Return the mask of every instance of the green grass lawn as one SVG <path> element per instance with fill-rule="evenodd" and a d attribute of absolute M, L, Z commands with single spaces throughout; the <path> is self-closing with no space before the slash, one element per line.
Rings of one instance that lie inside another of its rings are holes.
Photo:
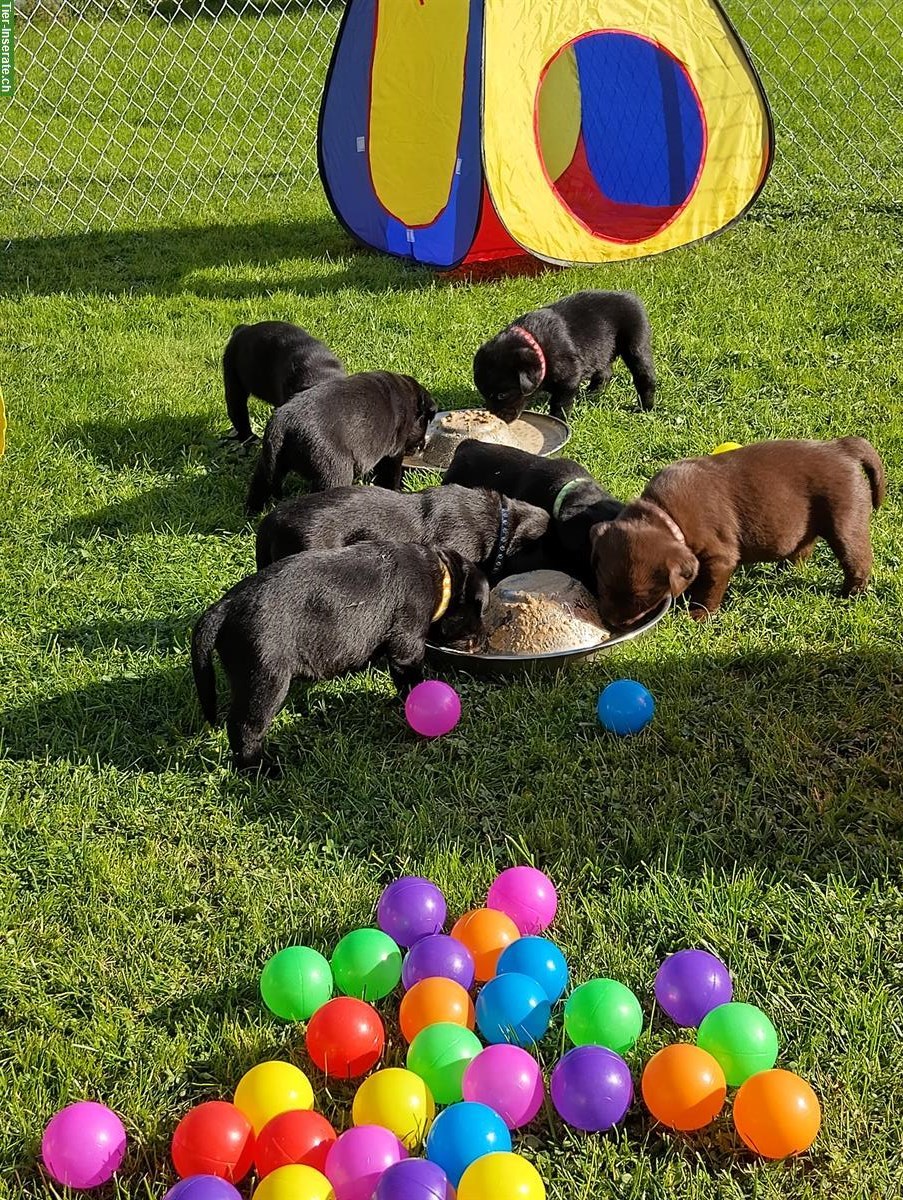
<path fill-rule="evenodd" d="M 45 236 L 39 212 L 20 207 L 12 242 L 0 244 L 0 376 L 10 421 L 8 454 L 0 462 L 0 1009 L 0 1197 L 56 1196 L 36 1166 L 40 1132 L 55 1108 L 78 1097 L 101 1098 L 123 1114 L 132 1143 L 125 1171 L 103 1196 L 159 1200 L 171 1179 L 167 1145 L 177 1119 L 193 1102 L 230 1094 L 244 1070 L 269 1055 L 304 1061 L 302 1032 L 269 1018 L 257 997 L 259 968 L 277 947 L 304 940 L 328 952 L 343 932 L 372 921 L 379 889 L 401 870 L 430 874 L 446 891 L 453 914 L 480 902 L 499 867 L 530 860 L 554 876 L 563 902 L 555 930 L 577 980 L 611 974 L 635 988 L 650 1022 L 629 1060 L 636 1080 L 649 1054 L 678 1035 L 651 1007 L 654 969 L 668 951 L 703 944 L 731 964 L 738 998 L 762 1004 L 780 1030 L 780 1064 L 808 1077 L 824 1103 L 824 1128 L 811 1153 L 798 1162 L 766 1165 L 743 1154 L 726 1118 L 694 1137 L 666 1136 L 636 1106 L 617 1134 L 585 1139 L 545 1115 L 520 1141 L 559 1200 L 889 1199 L 899 1194 L 903 1138 L 903 957 L 901 671 L 903 268 L 898 212 L 818 203 L 790 218 L 765 204 L 723 237 L 643 263 L 482 283 L 454 283 L 354 249 L 315 194 L 263 202 L 251 192 L 174 217 L 162 184 L 144 229 Z M 854 603 L 838 600 L 839 569 L 823 545 L 802 569 L 754 568 L 736 577 L 723 612 L 702 628 L 677 611 L 646 642 L 555 679 L 490 684 L 459 678 L 465 714 L 455 734 L 430 745 L 411 736 L 382 671 L 295 691 L 271 731 L 286 777 L 261 784 L 231 775 L 224 735 L 201 727 L 186 655 L 196 614 L 253 567 L 253 532 L 241 513 L 250 466 L 217 446 L 226 425 L 217 360 L 234 323 L 270 317 L 297 320 L 325 338 L 354 370 L 379 366 L 418 374 L 444 406 L 469 403 L 470 356 L 485 336 L 525 309 L 584 286 L 632 287 L 645 298 L 654 325 L 661 400 L 652 415 L 638 414 L 623 370 L 603 398 L 578 404 L 569 451 L 626 498 L 663 464 L 731 440 L 861 433 L 874 441 L 889 468 L 890 499 L 872 522 L 876 561 L 872 590 Z M 593 707 L 600 687 L 621 674 L 641 679 L 657 696 L 657 720 L 640 737 L 619 742 L 599 732 Z M 325 1112 L 346 1122 L 352 1091 L 315 1082 Z M 387 1062 L 401 1062 L 395 999 L 380 1004 L 393 1032 Z M 541 1050 L 549 1066 L 561 1048 L 560 1019 Z"/>

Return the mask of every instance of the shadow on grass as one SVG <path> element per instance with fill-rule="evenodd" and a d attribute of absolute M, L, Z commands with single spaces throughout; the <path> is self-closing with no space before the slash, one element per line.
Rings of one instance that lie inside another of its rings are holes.
<path fill-rule="evenodd" d="M 438 271 L 360 246 L 331 216 L 299 217 L 295 220 L 168 227 L 146 230 L 109 232 L 101 231 L 9 240 L 0 259 L 0 296 L 102 293 L 169 295 L 185 292 L 212 299 L 266 298 L 276 289 L 311 296 L 347 289 L 373 293 L 395 290 L 414 290 L 437 283 L 452 287 L 516 276 L 530 277 L 560 271 L 559 267 L 525 256 L 494 263 L 467 264 L 450 271 Z M 192 275 L 226 266 L 239 271 L 243 265 L 258 270 L 294 259 L 342 260 L 341 269 L 279 280 L 234 278 L 214 281 Z"/>
<path fill-rule="evenodd" d="M 70 424 L 63 432 L 64 438 L 84 450 L 96 462 L 114 470 L 124 470 L 139 466 L 158 471 L 174 471 L 185 465 L 186 461 L 227 462 L 230 457 L 228 449 L 219 445 L 217 438 L 211 435 L 209 421 L 206 417 L 172 413 L 161 413 L 148 417 L 134 416 L 122 421 L 106 419 L 82 421 Z M 228 422 L 223 409 L 223 432 L 227 430 Z"/>
<path fill-rule="evenodd" d="M 243 503 L 259 449 L 256 445 L 247 453 L 210 435 L 208 422 L 201 417 L 158 415 L 122 423 L 106 420 L 73 425 L 65 432 L 70 441 L 79 442 L 93 460 L 114 471 L 138 470 L 173 476 L 171 481 L 64 521 L 54 532 L 54 540 L 65 543 L 92 537 L 156 533 L 163 528 L 191 533 L 239 532 L 248 525 Z"/>
<path fill-rule="evenodd" d="M 244 265 L 258 269 L 293 259 L 348 259 L 344 267 L 330 275 L 291 278 L 278 286 L 305 296 L 349 288 L 373 292 L 404 288 L 417 288 L 434 277 L 430 271 L 360 248 L 330 216 L 279 222 L 270 220 L 247 224 L 219 224 L 113 232 L 99 231 L 10 240 L 0 258 L 0 295 L 113 294 L 177 294 L 185 291 L 217 299 L 271 295 L 273 283 L 254 279 L 216 282 L 190 279 L 193 273 L 228 266 L 239 269 Z"/>
<path fill-rule="evenodd" d="M 599 677 L 582 671 L 542 683 L 545 716 L 539 728 L 524 718 L 537 703 L 536 684 L 519 680 L 495 684 L 458 676 L 469 725 L 437 743 L 423 743 L 411 735 L 387 679 L 378 695 L 353 674 L 336 686 L 297 683 L 270 736 L 270 748 L 286 772 L 279 782 L 222 775 L 225 789 L 255 820 L 339 826 L 349 849 L 370 853 L 375 828 L 383 846 L 402 849 L 411 837 L 499 836 L 499 829 L 548 856 L 585 854 L 587 845 L 604 844 L 613 860 L 639 868 L 663 854 L 702 866 L 750 861 L 816 877 L 838 870 L 866 879 L 901 854 L 903 767 L 896 719 L 903 682 L 903 656 L 896 650 L 873 648 L 837 653 L 760 653 L 742 656 L 635 659 L 627 647 L 612 658 L 609 674 L 640 677 L 660 700 L 655 724 L 639 738 L 618 740 L 603 733 L 585 710 Z M 86 686 L 10 708 L 0 715 L 5 757 L 22 760 L 51 759 L 109 765 L 124 771 L 179 772 L 199 776 L 228 766 L 224 734 L 203 731 L 186 652 L 150 674 L 96 679 Z M 110 622 L 61 631 L 57 638 L 96 652 L 112 646 L 171 648 L 187 645 L 190 621 Z M 219 677 L 220 712 L 229 700 L 223 677 Z"/>

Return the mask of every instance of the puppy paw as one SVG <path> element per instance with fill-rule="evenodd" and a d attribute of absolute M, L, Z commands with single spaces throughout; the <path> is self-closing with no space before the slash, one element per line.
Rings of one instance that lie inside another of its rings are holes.
<path fill-rule="evenodd" d="M 698 622 L 704 622 L 715 614 L 703 605 L 697 602 L 690 602 L 687 611 L 691 618 Z"/>
<path fill-rule="evenodd" d="M 868 579 L 858 579 L 845 582 L 841 590 L 841 597 L 845 599 L 852 598 L 864 594 L 868 589 Z"/>

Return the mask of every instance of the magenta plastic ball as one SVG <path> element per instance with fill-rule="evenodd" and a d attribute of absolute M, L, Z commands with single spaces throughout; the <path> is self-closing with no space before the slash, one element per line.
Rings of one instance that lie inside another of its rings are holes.
<path fill-rule="evenodd" d="M 498 876 L 489 889 L 486 904 L 488 908 L 504 912 L 515 924 L 522 935 L 533 935 L 544 931 L 552 922 L 556 914 L 558 901 L 556 890 L 550 879 L 543 872 L 528 866 L 517 866 L 505 870 Z"/>
<path fill-rule="evenodd" d="M 442 977 L 453 979 L 469 991 L 472 986 L 475 976 L 475 964 L 472 954 L 458 939 L 446 934 L 434 934 L 421 939 L 408 950 L 402 964 L 402 982 L 406 991 L 415 984 L 425 978 Z"/>
<path fill-rule="evenodd" d="M 422 1158 L 409 1158 L 389 1168 L 382 1176 L 372 1200 L 453 1200 L 454 1192 L 443 1169 L 439 1165 Z"/>
<path fill-rule="evenodd" d="M 126 1153 L 127 1141 L 126 1131 L 119 1117 L 109 1108 L 96 1102 L 82 1101 L 64 1108 L 53 1117 L 44 1131 L 41 1150 L 42 1160 L 47 1171 L 58 1183 L 81 1191 L 101 1186 L 108 1181 L 119 1167 Z"/>
<path fill-rule="evenodd" d="M 567 1124 L 587 1132 L 600 1132 L 611 1128 L 624 1118 L 633 1098 L 633 1083 L 627 1063 L 618 1055 L 602 1046 L 587 1045 L 573 1048 L 559 1061 L 552 1074 L 550 1088 L 553 1103 L 558 1113 Z"/>
<path fill-rule="evenodd" d="M 174 1185 L 165 1195 L 163 1200 L 241 1200 L 241 1196 L 238 1190 L 230 1183 L 220 1177 L 209 1175 L 199 1175 L 186 1178 Z"/>
<path fill-rule="evenodd" d="M 433 738 L 445 735 L 455 728 L 461 718 L 461 704 L 459 695 L 451 686 L 440 680 L 427 680 L 415 686 L 409 694 L 405 702 L 405 710 L 407 721 L 413 730 L 424 737 Z"/>
<path fill-rule="evenodd" d="M 335 1192 L 336 1200 L 370 1200 L 384 1172 L 396 1163 L 407 1158 L 407 1151 L 399 1139 L 387 1129 L 376 1125 L 361 1125 L 348 1130 L 340 1136 L 330 1150 L 325 1163 L 325 1173 Z"/>
<path fill-rule="evenodd" d="M 515 1045 L 497 1044 L 488 1047 L 479 1053 L 466 1068 L 463 1079 L 463 1100 L 483 1103 L 500 1115 L 510 1130 L 522 1128 L 534 1119 L 542 1106 L 545 1094 L 542 1073 L 538 1063 L 527 1051 Z"/>
<path fill-rule="evenodd" d="M 733 994 L 731 977 L 725 964 L 715 956 L 703 950 L 687 949 L 675 953 L 666 958 L 659 968 L 655 980 L 655 995 L 657 1003 L 680 1027 L 697 1027 L 708 1013 L 722 1004 L 730 1002 Z"/>
<path fill-rule="evenodd" d="M 446 900 L 439 888 L 429 880 L 419 877 L 407 876 L 398 879 L 387 886 L 382 893 L 378 905 L 377 922 L 380 929 L 394 939 L 401 947 L 410 947 L 422 937 L 441 932 L 444 926 L 447 914 Z"/>

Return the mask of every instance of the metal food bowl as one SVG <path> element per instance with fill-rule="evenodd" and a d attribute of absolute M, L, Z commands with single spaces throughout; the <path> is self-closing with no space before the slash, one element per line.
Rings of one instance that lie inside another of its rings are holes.
<path fill-rule="evenodd" d="M 499 676 L 538 672 L 553 673 L 575 664 L 607 653 L 650 632 L 662 619 L 672 606 L 671 596 L 667 596 L 661 605 L 641 623 L 627 631 L 593 645 L 539 654 L 503 654 L 480 652 L 472 652 L 427 642 L 427 659 L 434 664 L 483 676 Z"/>
<path fill-rule="evenodd" d="M 571 431 L 567 423 L 548 414 L 527 410 L 522 413 L 519 419 L 537 430 L 543 437 L 543 446 L 537 453 L 544 458 L 560 451 L 570 439 Z M 421 455 L 408 455 L 403 461 L 404 471 L 419 471 L 442 475 L 446 469 L 423 462 Z M 436 414 L 435 421 L 447 415 L 451 410 L 442 410 Z"/>

